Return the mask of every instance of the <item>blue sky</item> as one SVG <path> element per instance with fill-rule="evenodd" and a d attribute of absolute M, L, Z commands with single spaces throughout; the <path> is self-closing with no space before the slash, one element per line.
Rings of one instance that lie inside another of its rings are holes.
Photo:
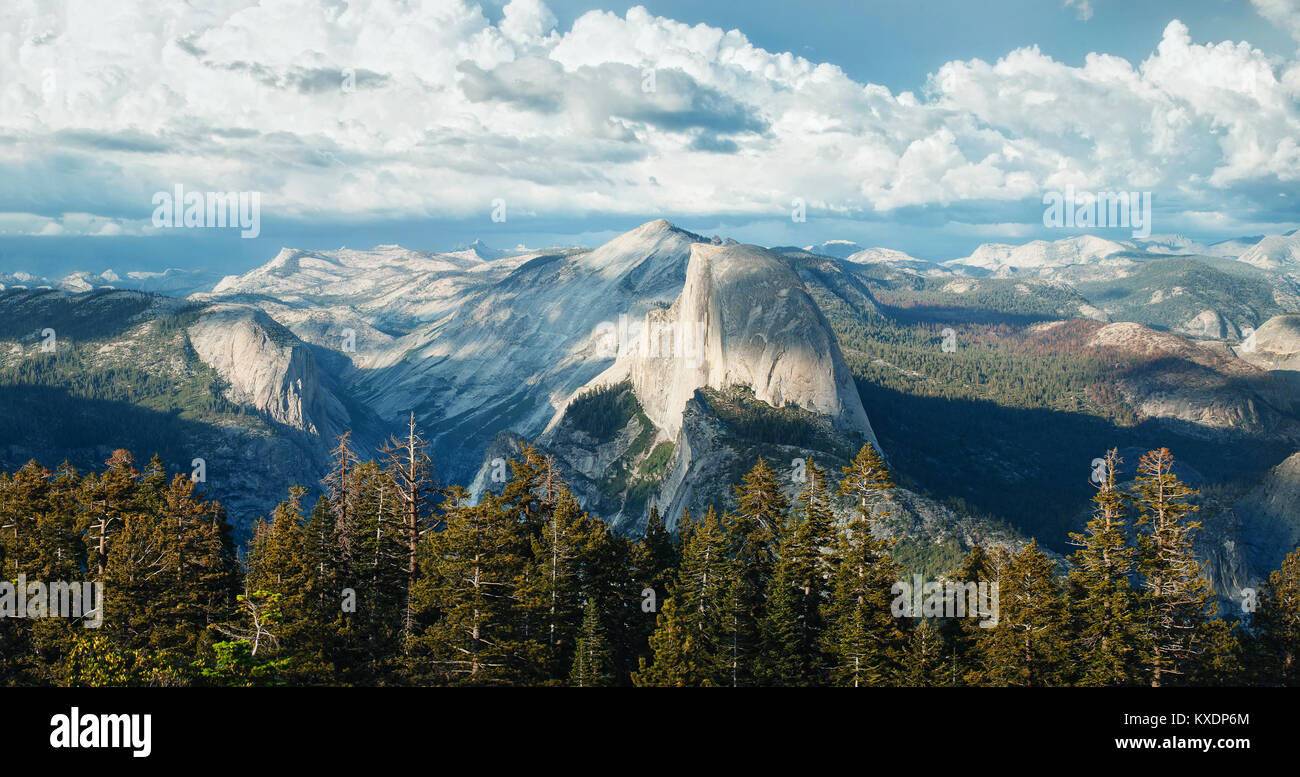
<path fill-rule="evenodd" d="M 874 2 L 645 0 L 639 2 L 411 0 L 218 0 L 198 10 L 176 3 L 13 0 L 0 13 L 0 271 L 145 270 L 174 266 L 237 273 L 271 258 L 280 246 L 362 248 L 384 243 L 443 250 L 479 237 L 491 246 L 593 244 L 652 218 L 666 217 L 692 230 L 766 244 L 805 245 L 839 237 L 941 260 L 966 255 L 980 243 L 1066 237 L 1042 226 L 1043 194 L 1065 188 L 1153 192 L 1155 233 L 1180 233 L 1204 240 L 1290 230 L 1300 219 L 1300 63 L 1300 0 Z M 153 196 L 180 184 L 191 190 L 259 192 L 262 233 L 249 241 L 228 229 L 164 229 L 152 224 Z M 789 218 L 796 200 L 806 205 L 806 222 Z M 505 203 L 505 222 L 490 218 L 497 201 Z"/>
<path fill-rule="evenodd" d="M 1050 0 L 1008 0 L 1001 2 L 972 2 L 968 0 L 745 0 L 671 0 L 612 3 L 558 0 L 549 4 L 561 26 L 568 26 L 584 13 L 598 8 L 622 13 L 639 4 L 652 13 L 692 24 L 702 23 L 725 29 L 740 29 L 756 45 L 771 51 L 788 51 L 813 60 L 837 63 L 854 81 L 883 84 L 895 91 L 921 90 L 926 77 L 950 60 L 979 58 L 990 62 L 1017 48 L 1035 45 L 1059 61 L 1078 66 L 1089 52 L 1102 51 L 1137 62 L 1149 55 L 1160 31 L 1175 17 L 1209 40 L 1246 40 L 1270 54 L 1289 55 L 1296 45 L 1287 34 L 1256 13 L 1245 0 L 1181 0 L 1174 2 L 1119 0 L 1092 0 L 1090 19 L 1080 19 L 1078 10 Z M 497 8 L 489 6 L 489 16 L 500 17 Z"/>

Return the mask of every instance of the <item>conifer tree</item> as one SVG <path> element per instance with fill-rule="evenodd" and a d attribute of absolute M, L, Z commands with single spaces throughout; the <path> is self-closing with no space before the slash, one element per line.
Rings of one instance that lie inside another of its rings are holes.
<path fill-rule="evenodd" d="M 700 642 L 705 636 L 690 621 L 674 599 L 670 598 L 663 603 L 656 621 L 657 625 L 650 639 L 651 660 L 640 659 L 639 670 L 632 675 L 633 684 L 639 687 L 684 687 L 716 685 L 714 670 L 701 668 L 699 662 L 713 663 L 708 650 L 702 650 Z"/>
<path fill-rule="evenodd" d="M 901 578 L 901 568 L 887 555 L 891 543 L 874 535 L 873 525 L 888 513 L 884 508 L 893 485 L 886 466 L 876 450 L 869 444 L 863 446 L 853 462 L 846 468 L 838 490 L 852 504 L 852 516 L 839 535 L 833 559 L 834 569 L 831 582 L 831 596 L 823 611 L 827 626 L 823 636 L 823 646 L 830 659 L 832 680 L 837 684 L 856 687 L 897 683 L 906 645 L 906 624 L 892 614 L 893 586 Z"/>
<path fill-rule="evenodd" d="M 588 585 L 601 574 L 607 530 L 604 524 L 586 514 L 572 494 L 557 484 L 556 503 L 545 515 L 540 533 L 531 538 L 532 562 L 530 572 L 520 583 L 521 608 L 529 613 L 528 621 L 537 626 L 537 639 L 544 647 L 537 657 L 536 673 L 539 679 L 561 679 L 572 664 L 577 635 L 582 627 L 584 601 L 599 611 L 602 591 Z"/>
<path fill-rule="evenodd" d="M 876 508 L 889 501 L 894 485 L 886 464 L 876 448 L 870 444 L 865 444 L 860 450 L 850 465 L 843 468 L 844 476 L 839 485 L 839 493 L 850 500 L 856 507 L 860 516 L 869 517 L 874 513 Z"/>
<path fill-rule="evenodd" d="M 432 481 L 432 460 L 428 453 L 428 445 L 416 428 L 415 415 L 412 410 L 409 417 L 407 435 L 402 439 L 392 436 L 382 452 L 387 460 L 389 473 L 396 483 L 396 496 L 400 499 L 404 545 L 406 552 L 406 578 L 403 630 L 404 639 L 412 634 L 414 609 L 411 600 L 418 573 L 417 557 L 421 535 L 428 529 L 428 499 L 434 488 Z"/>
<path fill-rule="evenodd" d="M 832 571 L 829 554 L 833 540 L 832 525 L 834 518 L 825 481 L 825 472 L 810 459 L 805 467 L 806 480 L 799 496 L 799 507 L 783 531 L 777 550 L 776 570 L 770 588 L 763 625 L 764 647 L 763 675 L 767 684 L 810 685 L 824 681 L 822 646 L 823 621 L 821 609 L 829 593 L 829 581 Z"/>
<path fill-rule="evenodd" d="M 117 449 L 105 463 L 107 468 L 102 474 L 88 479 L 83 490 L 89 504 L 85 514 L 86 528 L 92 539 L 88 541 L 89 563 L 95 567 L 98 579 L 104 579 L 111 540 L 115 533 L 122 528 L 123 514 L 132 508 L 139 485 L 137 479 L 139 474 L 134 468 L 134 458 L 128 450 Z"/>
<path fill-rule="evenodd" d="M 731 680 L 733 685 L 752 684 L 760 670 L 758 666 L 763 649 L 761 628 L 766 594 L 770 587 L 775 569 L 776 547 L 787 518 L 788 505 L 773 471 L 760 457 L 754 468 L 742 478 L 742 484 L 735 489 L 740 509 L 727 515 L 726 527 L 732 539 L 733 574 L 729 593 L 731 652 Z"/>
<path fill-rule="evenodd" d="M 1126 498 L 1116 485 L 1116 472 L 1121 460 L 1113 448 L 1104 457 L 1105 476 L 1097 488 L 1092 519 L 1088 522 L 1086 533 L 1070 533 L 1072 543 L 1080 548 L 1074 555 L 1070 578 L 1073 618 L 1077 634 L 1075 651 L 1076 667 L 1081 685 L 1104 686 L 1131 684 L 1136 678 L 1136 664 L 1139 652 L 1136 595 L 1130 581 L 1135 562 L 1125 527 Z"/>
<path fill-rule="evenodd" d="M 979 619 L 965 617 L 961 618 L 945 618 L 938 627 L 946 650 L 945 661 L 948 671 L 946 686 L 979 685 L 983 683 L 983 662 L 980 645 L 986 636 L 986 629 L 980 627 Z M 987 586 L 998 580 L 997 566 L 993 557 L 981 545 L 975 545 L 951 576 L 954 583 L 963 587 L 983 583 Z"/>
<path fill-rule="evenodd" d="M 734 589 L 735 566 L 730 556 L 730 538 L 716 510 L 710 507 L 700 519 L 691 523 L 683 532 L 686 537 L 682 550 L 682 561 L 668 599 L 662 605 L 650 643 L 653 656 L 650 675 L 646 675 L 646 668 L 643 664 L 640 673 L 644 682 L 647 677 L 659 678 L 653 684 L 665 684 L 665 677 L 674 678 L 670 684 L 705 685 L 730 685 L 732 661 L 731 644 L 732 612 L 729 597 Z M 683 630 L 689 637 L 689 642 L 681 643 Z M 662 661 L 676 662 L 676 666 L 668 667 Z"/>
<path fill-rule="evenodd" d="M 141 491 L 150 493 L 151 510 L 156 513 L 158 533 L 166 551 L 162 575 L 166 580 L 154 605 L 158 618 L 154 625 L 155 631 L 171 631 L 161 639 L 181 653 L 192 654 L 210 641 L 209 627 L 223 620 L 235 604 L 238 572 L 230 530 L 221 505 L 202 499 L 196 492 L 192 478 L 176 473 L 168 483 L 165 468 L 156 460 L 155 476 L 146 478 Z"/>
<path fill-rule="evenodd" d="M 342 544 L 352 552 L 342 567 L 341 582 L 355 593 L 355 612 L 344 612 L 341 648 L 349 657 L 344 661 L 360 682 L 391 681 L 404 650 L 403 627 L 406 620 L 406 584 L 407 578 L 406 534 L 397 485 L 389 474 L 372 461 L 365 461 L 352 469 L 352 515 L 342 536 Z"/>
<path fill-rule="evenodd" d="M 1166 447 L 1146 453 L 1139 462 L 1135 498 L 1139 511 L 1138 524 L 1147 530 L 1139 536 L 1137 565 L 1145 590 L 1142 604 L 1144 619 L 1142 633 L 1144 674 L 1153 687 L 1169 684 L 1188 672 L 1190 660 L 1203 651 L 1206 637 L 1205 627 L 1212 603 L 1208 582 L 1200 575 L 1202 565 L 1193 554 L 1193 538 L 1201 523 L 1187 519 L 1198 508 L 1189 501 L 1197 492 L 1183 484 L 1173 472 L 1174 458 Z"/>
<path fill-rule="evenodd" d="M 352 563 L 354 550 L 352 546 L 356 533 L 353 523 L 353 512 L 355 497 L 355 479 L 354 471 L 359 462 L 351 442 L 351 432 L 347 431 L 337 438 L 335 447 L 331 452 L 332 467 L 322 481 L 330 501 L 336 522 L 335 535 L 339 543 L 339 563 L 342 568 L 348 568 Z"/>
<path fill-rule="evenodd" d="M 341 676 L 335 665 L 340 659 L 341 633 L 344 628 L 344 584 L 341 578 L 340 546 L 337 537 L 337 524 L 328 496 L 322 495 L 318 499 L 302 531 L 302 551 L 305 587 L 301 601 L 303 623 L 309 628 L 293 631 L 289 637 L 293 660 L 287 669 L 299 683 L 338 683 Z"/>
<path fill-rule="evenodd" d="M 611 672 L 613 657 L 605 629 L 601 622 L 600 612 L 594 600 L 589 599 L 584 607 L 581 628 L 577 638 L 568 684 L 578 687 L 598 687 L 612 684 Z"/>
<path fill-rule="evenodd" d="M 1035 687 L 1067 684 L 1069 668 L 1066 604 L 1063 592 L 1056 579 L 1054 566 L 1049 557 L 1032 541 L 1009 559 L 999 574 L 999 609 L 997 626 L 987 629 L 982 644 L 984 679 L 993 685 Z"/>
<path fill-rule="evenodd" d="M 945 664 L 943 653 L 944 647 L 940 631 L 929 618 L 923 618 L 910 632 L 908 646 L 908 651 L 901 677 L 901 684 L 911 687 L 936 687 L 950 685 L 950 673 Z"/>
<path fill-rule="evenodd" d="M 639 583 L 643 586 L 655 590 L 658 596 L 666 593 L 668 583 L 680 560 L 679 549 L 667 527 L 666 523 L 656 506 L 651 505 L 645 533 L 635 545 L 634 562 Z M 689 522 L 689 511 L 683 519 Z"/>
<path fill-rule="evenodd" d="M 417 619 L 426 614 L 432 616 L 429 624 L 415 639 L 415 646 L 425 653 L 432 670 L 450 683 L 477 685 L 516 683 L 523 676 L 522 667 L 530 650 L 530 635 L 524 630 L 518 589 L 530 560 L 518 523 L 497 497 L 489 497 L 476 506 L 450 505 L 445 508 L 446 529 L 431 535 L 428 543 L 422 544 L 421 579 L 417 584 Z"/>
<path fill-rule="evenodd" d="M 798 686 L 811 684 L 817 669 L 816 654 L 810 654 L 803 643 L 794 575 L 787 565 L 778 564 L 761 622 L 762 652 L 759 657 L 755 680 L 761 686 Z"/>

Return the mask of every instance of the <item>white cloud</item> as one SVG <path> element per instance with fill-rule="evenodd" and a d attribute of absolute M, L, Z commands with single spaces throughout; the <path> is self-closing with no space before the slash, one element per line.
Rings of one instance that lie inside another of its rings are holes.
<path fill-rule="evenodd" d="M 1064 7 L 1075 7 L 1077 17 L 1081 20 L 1086 21 L 1092 18 L 1094 11 L 1091 4 L 1091 0 L 1064 0 Z"/>
<path fill-rule="evenodd" d="M 55 217 L 50 217 L 18 212 L 0 213 L 0 236 L 19 236 L 58 237 L 75 236 L 108 237 L 123 235 L 141 236 L 156 233 L 147 222 L 129 222 L 83 213 L 68 213 Z"/>
<path fill-rule="evenodd" d="M 1293 39 L 1300 43 L 1300 0 L 1250 0 L 1259 13 L 1275 25 L 1290 34 Z"/>
<path fill-rule="evenodd" d="M 756 47 L 742 33 L 655 17 L 639 6 L 622 15 L 593 10 L 562 31 L 542 0 L 511 0 L 497 26 L 465 0 L 352 0 L 346 3 L 222 0 L 195 8 L 181 3 L 9 0 L 0 11 L 0 72 L 17 74 L 0 84 L 0 173 L 48 213 L 76 210 L 149 215 L 151 194 L 181 181 L 189 189 L 260 192 L 268 216 L 305 219 L 454 218 L 486 214 L 494 197 L 508 200 L 511 214 L 785 214 L 793 197 L 803 197 L 817 213 L 872 214 L 906 208 L 1020 201 L 1063 186 L 1152 190 L 1197 212 L 1228 198 L 1245 210 L 1300 178 L 1300 63 L 1274 61 L 1247 43 L 1197 44 L 1184 24 L 1172 20 L 1142 63 L 1094 53 L 1079 67 L 1058 62 L 1032 46 L 993 61 L 953 61 L 937 69 L 920 96 L 853 81 L 837 66 Z M 1300 33 L 1296 0 L 1252 0 L 1265 17 Z M 1092 12 L 1087 1 L 1072 4 L 1081 17 Z"/>
<path fill-rule="evenodd" d="M 556 18 L 540 0 L 512 0 L 503 8 L 503 20 L 500 25 L 501 32 L 512 41 L 524 44 L 539 43 L 552 32 L 556 24 Z"/>

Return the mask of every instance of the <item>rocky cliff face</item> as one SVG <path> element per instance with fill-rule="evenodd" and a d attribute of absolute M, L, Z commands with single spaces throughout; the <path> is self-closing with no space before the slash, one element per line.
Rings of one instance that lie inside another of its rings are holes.
<path fill-rule="evenodd" d="M 646 315 L 638 340 L 624 348 L 615 364 L 591 383 L 601 386 L 629 379 L 648 418 L 670 437 L 679 432 L 684 408 L 700 387 L 724 390 L 736 384 L 752 388 L 755 398 L 774 407 L 793 405 L 829 418 L 838 430 L 876 442 L 866 414 L 830 327 L 792 268 L 779 256 L 756 246 L 693 245 L 683 290 L 668 310 L 652 310 Z"/>
<path fill-rule="evenodd" d="M 650 222 L 590 251 L 564 250 L 532 258 L 498 280 L 464 295 L 454 312 L 404 338 L 400 356 L 357 377 L 355 392 L 384 418 L 399 418 L 412 408 L 429 431 L 445 477 L 468 481 L 489 441 L 501 430 L 510 430 L 531 439 L 541 433 L 566 398 L 610 365 L 617 350 L 609 339 L 622 322 L 640 321 L 649 310 L 672 300 L 682 288 L 691 246 L 704 239 L 661 220 Z"/>
<path fill-rule="evenodd" d="M 581 499 L 621 529 L 637 531 L 652 504 L 674 525 L 684 510 L 731 503 L 730 485 L 762 455 L 782 471 L 812 457 L 825 466 L 841 466 L 863 443 L 878 444 L 832 330 L 793 269 L 781 256 L 752 245 L 692 244 L 683 288 L 669 308 L 650 310 L 621 347 L 615 363 L 568 399 L 538 443 L 556 457 Z M 597 388 L 616 393 L 619 407 L 634 407 L 615 430 L 599 438 L 582 429 L 566 412 Z"/>
<path fill-rule="evenodd" d="M 1279 568 L 1286 555 L 1300 546 L 1300 452 L 1286 459 L 1271 470 L 1247 493 L 1225 508 L 1205 511 L 1206 515 L 1197 517 L 1204 525 L 1197 538 L 1197 552 L 1206 561 L 1205 572 L 1226 610 L 1236 612 L 1241 602 L 1243 589 L 1258 588 L 1274 569 Z"/>
<path fill-rule="evenodd" d="M 214 369 L 227 383 L 226 398 L 236 404 L 255 408 L 276 423 L 313 436 L 328 437 L 346 428 L 347 415 L 338 399 L 322 385 L 314 357 L 304 344 L 259 309 L 236 305 L 217 305 L 208 309 L 187 330 L 190 342 L 200 359 Z"/>
<path fill-rule="evenodd" d="M 1285 555 L 1300 545 L 1300 452 L 1284 461 L 1268 473 L 1256 487 L 1234 505 L 1234 511 L 1242 526 L 1242 534 L 1245 554 L 1262 576 L 1279 567 Z"/>

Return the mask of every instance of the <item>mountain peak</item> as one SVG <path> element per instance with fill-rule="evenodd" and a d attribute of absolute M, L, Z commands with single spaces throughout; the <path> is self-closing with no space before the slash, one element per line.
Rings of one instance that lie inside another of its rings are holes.
<path fill-rule="evenodd" d="M 615 238 L 616 241 L 626 237 L 634 237 L 646 240 L 655 240 L 674 235 L 688 238 L 693 241 L 703 241 L 707 240 L 702 236 L 679 227 L 665 218 L 658 218 L 640 225 Z"/>
<path fill-rule="evenodd" d="M 833 332 L 791 266 L 778 255 L 754 245 L 693 244 L 682 291 L 670 309 L 649 311 L 641 333 L 672 332 L 675 346 L 684 352 L 663 354 L 633 345 L 595 384 L 631 379 L 635 392 L 652 422 L 672 436 L 680 429 L 683 409 L 698 387 L 722 389 L 738 384 L 752 387 L 756 397 L 776 407 L 792 404 L 829 417 L 836 427 L 875 439 Z"/>
<path fill-rule="evenodd" d="M 659 233 L 677 229 L 677 227 L 665 218 L 660 218 L 645 223 L 636 228 L 632 231 L 644 234 Z"/>

